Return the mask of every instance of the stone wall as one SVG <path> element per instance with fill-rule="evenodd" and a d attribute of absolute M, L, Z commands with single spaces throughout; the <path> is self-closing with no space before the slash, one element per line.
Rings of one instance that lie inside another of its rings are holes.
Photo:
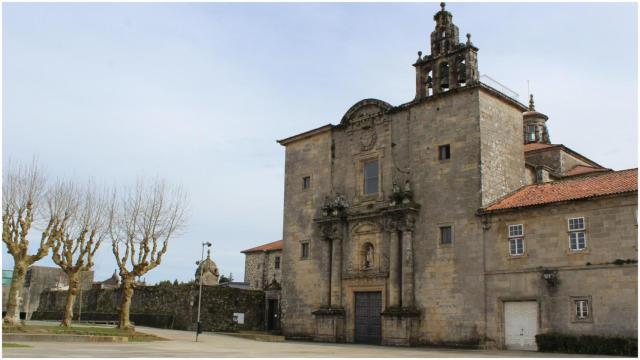
<path fill-rule="evenodd" d="M 244 282 L 249 284 L 250 287 L 256 289 L 264 289 L 275 279 L 279 284 L 281 281 L 282 255 L 282 251 L 265 251 L 245 253 L 245 275 Z M 280 256 L 280 269 L 275 269 L 275 258 Z"/>
<path fill-rule="evenodd" d="M 183 330 L 195 330 L 198 306 L 198 287 L 190 284 L 172 285 L 142 286 L 135 289 L 131 306 L 131 319 L 135 322 L 136 317 L 146 322 L 138 325 L 147 325 L 166 324 L 166 327 Z M 203 286 L 202 293 L 201 319 L 204 331 L 221 331 L 233 329 L 233 313 L 245 313 L 245 324 L 239 326 L 240 329 L 255 330 L 262 330 L 264 322 L 264 292 L 260 291 L 214 286 Z M 97 316 L 108 317 L 117 313 L 121 299 L 121 289 L 92 289 L 82 293 L 82 306 L 83 320 L 90 320 L 89 316 Z M 38 310 L 34 315 L 33 319 L 52 318 L 61 319 L 66 299 L 66 291 L 46 291 L 41 295 Z"/>

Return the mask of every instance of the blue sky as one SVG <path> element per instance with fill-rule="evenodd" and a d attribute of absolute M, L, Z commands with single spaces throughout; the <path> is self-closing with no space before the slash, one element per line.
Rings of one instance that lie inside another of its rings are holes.
<path fill-rule="evenodd" d="M 207 3 L 183 4 L 148 3 L 128 4 L 3 4 L 3 9 L 3 161 L 38 158 L 51 177 L 93 178 L 107 184 L 131 183 L 139 176 L 160 176 L 184 186 L 191 195 L 189 227 L 183 237 L 174 239 L 163 264 L 145 276 L 149 282 L 192 279 L 202 240 L 213 242 L 213 257 L 223 273 L 232 272 L 238 281 L 243 277 L 245 259 L 240 250 L 282 238 L 284 151 L 275 141 L 340 119 L 351 105 L 364 98 L 378 98 L 396 105 L 412 100 L 416 78 L 412 65 L 419 50 L 429 53 L 428 41 L 438 3 L 373 4 L 229 4 Z M 449 3 L 446 9 L 452 12 L 462 38 L 468 31 L 479 50 L 479 70 L 519 93 L 520 102 L 526 102 L 528 79 L 536 99 L 536 109 L 548 115 L 551 141 L 566 145 L 605 166 L 617 169 L 637 167 L 637 4 L 471 3 Z M 95 268 L 98 281 L 109 276 L 116 267 L 109 244 L 102 245 Z M 12 262 L 3 245 L 3 268 L 11 268 Z M 39 264 L 52 265 L 48 258 Z"/>

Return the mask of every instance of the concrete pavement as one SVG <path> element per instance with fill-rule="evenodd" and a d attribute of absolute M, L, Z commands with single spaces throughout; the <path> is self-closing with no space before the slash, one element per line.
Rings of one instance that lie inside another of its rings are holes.
<path fill-rule="evenodd" d="M 115 357 L 139 357 L 143 358 L 156 357 L 259 357 L 270 358 L 293 357 L 566 357 L 571 355 L 555 354 L 546 354 L 534 352 L 471 350 L 420 347 L 414 348 L 401 348 L 354 344 L 332 344 L 297 341 L 273 342 L 263 342 L 210 333 L 201 334 L 196 344 L 194 332 L 141 327 L 135 327 L 139 331 L 154 334 L 171 340 L 166 341 L 119 343 L 79 343 L 31 342 L 29 348 L 3 348 L 3 357 Z"/>

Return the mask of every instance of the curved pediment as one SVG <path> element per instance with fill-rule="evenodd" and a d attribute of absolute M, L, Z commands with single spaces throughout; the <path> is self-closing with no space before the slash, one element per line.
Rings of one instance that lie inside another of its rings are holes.
<path fill-rule="evenodd" d="M 342 125 L 347 125 L 354 121 L 358 121 L 360 119 L 365 119 L 376 115 L 381 114 L 392 108 L 390 104 L 381 100 L 371 98 L 362 100 L 353 105 L 345 114 L 342 119 L 340 123 Z"/>

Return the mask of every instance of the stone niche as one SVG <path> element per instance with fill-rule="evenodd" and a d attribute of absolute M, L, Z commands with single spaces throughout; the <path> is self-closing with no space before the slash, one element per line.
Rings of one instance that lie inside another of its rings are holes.
<path fill-rule="evenodd" d="M 346 250 L 347 258 L 346 277 L 359 277 L 378 276 L 386 272 L 387 268 L 387 263 L 385 254 L 383 251 L 383 238 L 380 225 L 374 222 L 368 221 L 363 221 L 354 224 L 351 231 L 351 235 Z"/>

